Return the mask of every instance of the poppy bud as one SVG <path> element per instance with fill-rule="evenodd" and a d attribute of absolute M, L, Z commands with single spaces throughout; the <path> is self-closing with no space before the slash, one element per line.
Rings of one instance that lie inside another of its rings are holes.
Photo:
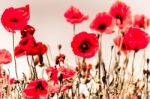
<path fill-rule="evenodd" d="M 147 64 L 149 64 L 149 59 L 145 60 L 147 61 Z"/>
<path fill-rule="evenodd" d="M 56 64 L 60 64 L 60 62 L 64 63 L 65 57 L 65 55 L 63 54 L 61 54 L 55 58 L 57 59 L 55 60 Z"/>
<path fill-rule="evenodd" d="M 60 43 L 58 46 L 58 50 L 61 50 L 62 46 Z"/>
<path fill-rule="evenodd" d="M 30 35 L 34 36 L 33 35 L 35 31 L 35 28 L 29 25 L 26 25 L 23 30 L 21 30 L 22 39 L 23 38 L 27 36 Z"/>

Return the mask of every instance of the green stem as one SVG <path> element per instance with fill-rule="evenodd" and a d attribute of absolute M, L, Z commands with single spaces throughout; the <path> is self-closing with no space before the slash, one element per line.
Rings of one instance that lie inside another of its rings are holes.
<path fill-rule="evenodd" d="M 99 37 L 99 46 L 98 57 L 98 61 L 99 65 L 98 68 L 98 72 L 99 86 L 99 92 L 101 92 L 101 70 L 102 56 L 102 35 L 98 35 Z"/>
<path fill-rule="evenodd" d="M 46 53 L 46 57 L 48 62 L 49 67 L 50 66 L 50 62 L 47 51 Z"/>
<path fill-rule="evenodd" d="M 75 36 L 76 32 L 76 24 L 73 24 L 73 36 Z M 75 60 L 77 64 L 79 61 L 78 56 L 75 56 Z"/>
<path fill-rule="evenodd" d="M 12 38 L 13 46 L 13 52 L 14 58 L 15 68 L 16 78 L 18 79 L 17 66 L 17 64 L 15 55 L 15 51 L 14 50 L 15 50 L 14 39 L 14 33 L 12 33 Z"/>
<path fill-rule="evenodd" d="M 26 57 L 29 68 L 31 76 L 31 78 L 32 80 L 34 76 L 33 75 L 33 67 L 34 66 L 30 65 L 29 58 L 27 55 Z"/>
<path fill-rule="evenodd" d="M 134 75 L 134 64 L 135 56 L 136 52 L 134 51 L 133 61 L 132 64 L 132 68 L 131 77 L 133 78 Z M 132 82 L 133 80 L 132 78 Z"/>
<path fill-rule="evenodd" d="M 34 57 L 32 56 L 33 65 L 34 65 L 33 69 L 35 77 L 34 80 L 38 79 L 36 68 L 36 65 L 34 63 Z"/>
<path fill-rule="evenodd" d="M 77 34 L 76 33 L 75 28 L 76 30 L 76 25 L 74 23 L 73 25 L 73 35 Z"/>
<path fill-rule="evenodd" d="M 148 59 L 146 71 L 147 71 L 146 76 L 146 99 L 149 99 L 149 94 L 148 90 L 149 88 L 148 83 L 149 73 L 148 75 L 149 68 L 148 70 L 149 64 L 149 59 Z"/>
<path fill-rule="evenodd" d="M 125 76 L 126 72 L 125 71 L 128 65 L 128 61 L 129 61 L 127 57 L 126 58 L 124 62 L 125 66 L 123 69 L 123 79 L 121 85 L 121 91 L 124 85 Z"/>

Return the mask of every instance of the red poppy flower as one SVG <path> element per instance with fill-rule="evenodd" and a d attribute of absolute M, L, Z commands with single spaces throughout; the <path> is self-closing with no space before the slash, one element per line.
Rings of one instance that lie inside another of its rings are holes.
<path fill-rule="evenodd" d="M 33 36 L 30 36 L 22 38 L 18 45 L 15 47 L 15 52 L 14 52 L 16 57 L 19 57 L 28 53 L 32 51 L 33 48 L 36 44 L 36 42 Z"/>
<path fill-rule="evenodd" d="M 53 84 L 49 84 L 49 92 L 51 93 L 55 93 L 64 92 L 71 88 L 72 88 L 72 84 L 71 83 L 63 84 L 64 85 L 55 84 L 51 83 Z"/>
<path fill-rule="evenodd" d="M 89 34 L 86 32 L 80 32 L 79 34 L 75 35 L 72 42 L 71 41 L 71 46 L 73 51 L 75 55 L 86 58 L 90 58 L 94 56 L 97 51 L 99 46 L 98 41 L 98 37 L 97 39 L 96 34 Z"/>
<path fill-rule="evenodd" d="M 115 37 L 114 40 L 114 44 L 123 52 L 125 53 L 123 54 L 127 54 L 128 50 L 126 50 L 124 46 L 123 37 L 119 35 L 120 36 Z"/>
<path fill-rule="evenodd" d="M 44 55 L 42 54 L 46 53 L 47 49 L 47 46 L 41 42 L 37 42 L 33 48 L 31 50 L 27 51 L 27 53 L 25 54 L 30 55 Z"/>
<path fill-rule="evenodd" d="M 149 19 L 143 15 L 135 15 L 134 17 L 134 21 L 133 26 L 139 28 L 143 28 L 144 29 L 148 28 L 149 24 Z"/>
<path fill-rule="evenodd" d="M 3 14 L 2 13 L 1 21 L 3 25 L 7 31 L 12 32 L 14 33 L 16 29 L 17 30 L 22 30 L 27 24 L 30 16 L 29 11 L 29 5 L 24 6 L 26 7 L 15 8 L 11 7 L 5 10 Z"/>
<path fill-rule="evenodd" d="M 49 88 L 49 92 L 55 94 L 53 93 L 57 93 L 62 92 L 62 89 L 64 87 L 57 84 L 53 85 L 52 84 Z M 63 91 L 63 93 L 64 92 L 66 91 Z M 68 89 L 69 89 L 69 88 L 68 87 Z M 65 90 L 66 90 L 66 89 L 65 88 Z"/>
<path fill-rule="evenodd" d="M 44 44 L 40 42 L 36 42 L 33 36 L 30 35 L 30 36 L 25 37 L 20 40 L 22 41 L 20 41 L 18 46 L 16 47 L 15 48 L 15 56 L 18 57 L 24 55 L 44 55 L 42 54 L 46 53 L 47 49 L 47 46 Z"/>
<path fill-rule="evenodd" d="M 62 65 L 59 69 L 59 70 L 61 73 L 64 79 L 67 78 L 71 78 L 76 74 L 75 70 L 68 68 L 67 68 L 63 66 Z"/>
<path fill-rule="evenodd" d="M 24 94 L 24 98 L 27 99 L 42 99 L 39 97 L 45 97 L 45 99 L 48 92 L 48 83 L 43 79 L 39 79 L 34 81 L 33 81 L 28 84 L 27 87 L 28 88 L 25 88 L 23 92 Z"/>
<path fill-rule="evenodd" d="M 61 87 L 61 92 L 63 92 L 67 91 L 67 90 L 72 88 L 72 84 L 70 83 L 67 84 Z"/>
<path fill-rule="evenodd" d="M 73 6 L 71 6 L 65 13 L 64 15 L 68 22 L 70 22 L 72 24 L 77 24 L 83 22 L 83 21 L 88 19 L 88 16 L 87 16 L 80 12 L 81 11 Z"/>
<path fill-rule="evenodd" d="M 96 17 L 93 21 L 90 26 L 90 28 L 101 33 L 105 33 L 104 32 L 108 34 L 113 32 L 114 24 L 115 26 L 112 16 L 104 12 L 102 13 L 98 13 Z"/>
<path fill-rule="evenodd" d="M 55 67 L 49 67 L 46 69 L 47 74 L 50 74 L 50 78 L 51 78 L 51 80 L 53 80 L 54 81 L 54 84 L 58 84 L 59 78 L 60 75 L 62 75 L 62 79 L 72 78 L 77 73 L 73 70 L 69 68 L 66 68 L 64 66 L 62 66 L 60 68 L 55 68 Z M 61 74 L 59 75 L 59 74 Z"/>
<path fill-rule="evenodd" d="M 116 1 L 111 7 L 110 10 L 110 14 L 114 17 L 116 21 L 116 25 L 119 26 L 120 29 L 126 28 L 128 26 L 132 23 L 131 12 L 129 6 L 128 6 L 124 3 L 120 1 Z"/>
<path fill-rule="evenodd" d="M 50 79 L 55 82 L 54 83 L 54 84 L 58 84 L 58 76 L 59 70 L 57 68 L 53 67 L 48 67 L 46 70 L 47 74 L 50 75 Z"/>
<path fill-rule="evenodd" d="M 22 38 L 27 37 L 29 34 L 29 36 L 32 35 L 32 37 L 35 31 L 35 28 L 29 25 L 26 25 L 22 31 L 21 29 L 21 32 Z"/>
<path fill-rule="evenodd" d="M 129 50 L 133 50 L 138 51 L 138 50 L 146 48 L 149 42 L 149 38 L 148 34 L 147 34 L 143 31 L 141 29 L 137 28 L 130 27 L 128 31 L 127 30 L 127 34 L 126 32 L 123 39 L 123 41 L 125 49 Z"/>
<path fill-rule="evenodd" d="M 54 94 L 55 93 L 59 93 L 60 91 L 60 85 L 56 84 L 52 84 L 50 85 L 49 86 L 49 92 Z"/>
<path fill-rule="evenodd" d="M 31 37 L 26 37 L 22 39 L 19 43 L 19 46 L 22 47 L 23 50 L 27 51 L 27 52 L 32 50 L 32 48 L 36 45 L 36 41 L 35 41 L 34 37 L 30 36 Z"/>
<path fill-rule="evenodd" d="M 15 49 L 15 51 L 14 52 L 16 57 L 20 57 L 26 54 L 25 50 L 21 47 L 20 46 L 16 46 Z"/>
<path fill-rule="evenodd" d="M 9 51 L 5 49 L 0 49 L 0 64 L 7 64 L 11 62 L 12 61 L 12 57 Z"/>

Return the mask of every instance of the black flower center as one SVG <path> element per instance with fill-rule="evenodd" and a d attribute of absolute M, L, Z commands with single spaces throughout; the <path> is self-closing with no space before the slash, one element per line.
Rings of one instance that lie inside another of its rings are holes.
<path fill-rule="evenodd" d="M 98 28 L 98 29 L 102 30 L 106 29 L 106 24 L 103 23 L 99 25 Z"/>
<path fill-rule="evenodd" d="M 80 44 L 79 48 L 80 48 L 82 53 L 85 53 L 88 49 L 89 51 L 89 43 L 86 41 L 84 41 Z"/>
<path fill-rule="evenodd" d="M 139 25 L 140 28 L 144 28 L 143 24 L 141 22 Z"/>
<path fill-rule="evenodd" d="M 42 82 L 39 82 L 35 87 L 36 90 L 40 89 L 38 90 L 44 90 L 45 89 L 42 84 Z"/>
<path fill-rule="evenodd" d="M 75 19 L 79 18 L 77 16 L 72 16 L 71 18 Z"/>
<path fill-rule="evenodd" d="M 116 14 L 115 18 L 120 20 L 121 24 L 123 23 L 123 19 L 121 15 L 117 14 Z"/>
<path fill-rule="evenodd" d="M 25 50 L 21 49 L 17 52 L 19 53 L 23 53 L 24 51 Z"/>
<path fill-rule="evenodd" d="M 17 23 L 18 21 L 18 19 L 16 18 L 12 18 L 10 21 L 14 23 Z"/>

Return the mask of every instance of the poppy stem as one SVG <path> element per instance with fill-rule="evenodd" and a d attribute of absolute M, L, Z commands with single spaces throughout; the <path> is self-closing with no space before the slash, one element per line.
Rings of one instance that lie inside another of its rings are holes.
<path fill-rule="evenodd" d="M 76 31 L 76 26 L 77 25 L 73 24 L 73 37 L 76 33 L 76 32 L 75 29 Z"/>
<path fill-rule="evenodd" d="M 75 36 L 76 32 L 76 24 L 73 24 L 73 36 Z M 79 60 L 78 56 L 75 56 L 75 60 L 77 64 L 79 61 Z"/>
<path fill-rule="evenodd" d="M 15 48 L 14 42 L 15 44 L 14 39 L 14 33 L 12 33 L 12 38 L 13 48 L 13 52 L 14 58 L 15 68 L 16 78 L 18 79 L 17 66 L 16 58 L 15 55 L 15 50 L 14 52 Z"/>
<path fill-rule="evenodd" d="M 77 87 L 78 91 L 78 96 L 80 93 L 80 89 L 81 77 L 83 76 L 82 73 L 84 67 L 86 63 L 86 58 L 83 58 L 82 63 L 81 69 L 80 67 L 79 70 L 79 74 L 78 79 L 79 79 Z"/>
<path fill-rule="evenodd" d="M 134 64 L 135 56 L 136 52 L 134 51 L 133 59 L 132 63 L 132 67 L 131 76 L 131 84 L 133 82 L 134 70 Z M 130 84 L 130 81 L 129 82 Z"/>
<path fill-rule="evenodd" d="M 50 66 L 50 62 L 49 57 L 47 52 L 46 51 L 46 56 L 48 63 L 49 67 Z"/>
<path fill-rule="evenodd" d="M 98 72 L 99 86 L 99 92 L 101 92 L 101 70 L 102 56 L 102 35 L 98 35 L 99 37 L 99 44 L 98 57 L 99 66 L 98 67 Z"/>
<path fill-rule="evenodd" d="M 72 87 L 71 92 L 72 95 L 71 96 L 72 98 L 70 99 L 75 99 L 73 98 L 74 96 L 74 92 Z"/>
<path fill-rule="evenodd" d="M 34 76 L 34 80 L 38 79 L 37 73 L 36 66 L 34 63 L 34 58 L 32 54 L 32 59 L 34 67 L 33 68 Z"/>
<path fill-rule="evenodd" d="M 146 54 L 146 49 L 145 48 L 143 54 L 143 58 L 144 62 L 143 60 L 143 66 L 145 66 Z"/>
<path fill-rule="evenodd" d="M 3 99 L 3 93 L 1 91 L 0 95 L 0 99 Z M 2 74 L 2 64 L 0 67 L 0 74 Z M 0 85 L 0 90 L 3 90 L 3 82 L 1 86 Z"/>
<path fill-rule="evenodd" d="M 149 93 L 148 89 L 149 89 L 148 83 L 149 73 L 149 68 L 148 70 L 149 64 L 149 59 L 147 59 L 147 65 L 146 72 L 147 70 L 146 75 L 146 99 L 150 99 L 147 97 L 149 97 Z"/>
<path fill-rule="evenodd" d="M 29 58 L 30 57 L 26 56 L 28 65 L 29 67 L 30 72 L 31 76 L 31 79 L 33 79 L 33 74 L 32 76 L 33 72 L 33 68 L 31 64 L 30 66 Z"/>
<path fill-rule="evenodd" d="M 145 67 L 145 63 L 146 57 L 145 53 L 146 55 L 146 50 L 144 48 L 143 53 L 143 57 L 141 61 L 140 68 L 139 70 L 145 69 L 142 67 Z"/>
<path fill-rule="evenodd" d="M 110 58 L 108 71 L 106 76 L 107 78 L 108 88 L 109 90 L 109 80 L 110 68 L 112 60 L 112 53 L 114 46 L 111 46 L 111 54 Z"/>
<path fill-rule="evenodd" d="M 126 72 L 125 72 L 128 65 L 128 60 L 129 62 L 128 58 L 127 56 L 124 62 L 125 66 L 124 68 L 123 66 L 123 76 L 121 86 L 121 91 L 124 85 L 125 76 Z"/>
<path fill-rule="evenodd" d="M 48 49 L 50 56 L 51 60 L 53 60 L 52 53 L 51 52 L 51 48 L 49 44 L 47 44 Z M 48 55 L 48 53 L 46 51 L 47 57 Z M 50 64 L 50 60 L 49 63 Z M 48 58 L 48 59 L 49 59 L 50 58 Z M 49 65 L 49 66 L 50 66 L 51 65 Z"/>
<path fill-rule="evenodd" d="M 2 74 L 2 65 L 0 65 L 0 74 Z"/>

